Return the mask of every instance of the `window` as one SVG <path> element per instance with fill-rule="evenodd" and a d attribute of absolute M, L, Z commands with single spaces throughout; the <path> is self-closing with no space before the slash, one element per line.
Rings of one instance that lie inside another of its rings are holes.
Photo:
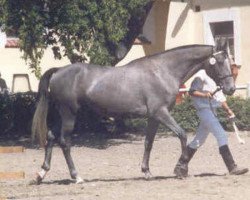
<path fill-rule="evenodd" d="M 215 45 L 215 41 L 216 37 L 223 36 L 227 36 L 229 40 L 228 43 L 228 50 L 230 54 L 234 56 L 235 62 L 237 65 L 241 65 L 241 35 L 240 30 L 241 32 L 240 21 L 240 10 L 237 8 L 225 8 L 223 9 L 218 9 L 203 11 L 204 35 L 204 40 L 205 44 Z"/>
<path fill-rule="evenodd" d="M 13 93 L 20 92 L 26 92 L 31 91 L 31 88 L 28 74 L 14 74 L 13 76 L 12 87 L 12 91 Z"/>
<path fill-rule="evenodd" d="M 234 48 L 235 50 L 234 43 L 234 30 L 233 21 L 227 21 L 223 22 L 220 22 L 210 23 L 211 30 L 214 38 L 214 40 L 219 37 L 223 36 L 228 38 L 228 53 L 234 57 L 235 55 L 235 53 Z"/>

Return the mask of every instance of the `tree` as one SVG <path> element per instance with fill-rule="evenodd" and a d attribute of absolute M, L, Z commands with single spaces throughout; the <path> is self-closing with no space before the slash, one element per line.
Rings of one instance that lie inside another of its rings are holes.
<path fill-rule="evenodd" d="M 20 40 L 20 48 L 23 53 L 23 57 L 37 76 L 40 76 L 40 69 L 39 65 L 45 49 L 52 46 L 53 53 L 56 59 L 60 59 L 64 56 L 68 57 L 72 63 L 77 62 L 84 62 L 88 58 L 91 63 L 103 65 L 114 65 L 122 59 L 127 53 L 131 47 L 135 39 L 140 33 L 147 16 L 153 4 L 153 0 L 59 0 L 24 0 L 20 1 L 14 0 L 0 0 L 0 23 L 4 24 L 4 28 L 6 32 L 15 30 Z"/>

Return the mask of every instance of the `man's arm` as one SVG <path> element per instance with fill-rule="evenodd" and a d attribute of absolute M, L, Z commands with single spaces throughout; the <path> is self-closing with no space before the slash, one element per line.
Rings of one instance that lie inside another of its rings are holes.
<path fill-rule="evenodd" d="M 228 105 L 226 101 L 222 102 L 222 107 L 225 111 L 227 113 L 228 117 L 235 117 L 235 115 Z"/>
<path fill-rule="evenodd" d="M 212 98 L 212 94 L 209 92 L 203 92 L 196 90 L 192 90 L 188 93 L 192 96 L 199 97 L 208 98 Z"/>

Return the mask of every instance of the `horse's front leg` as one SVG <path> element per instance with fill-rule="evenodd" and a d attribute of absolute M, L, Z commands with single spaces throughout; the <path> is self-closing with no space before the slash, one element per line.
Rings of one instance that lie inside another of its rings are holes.
<path fill-rule="evenodd" d="M 163 124 L 168 127 L 179 137 L 181 144 L 182 153 L 181 156 L 182 158 L 186 158 L 188 157 L 187 152 L 187 137 L 185 131 L 181 128 L 170 114 L 167 108 L 168 107 L 162 107 L 156 114 L 156 118 Z M 180 164 L 178 169 L 175 169 L 174 173 L 176 174 L 178 178 L 182 178 L 187 176 L 188 170 L 188 166 L 183 164 Z"/>
<path fill-rule="evenodd" d="M 60 140 L 59 142 L 68 166 L 70 172 L 71 178 L 75 180 L 77 184 L 83 182 L 82 178 L 79 176 L 76 170 L 71 154 L 71 133 L 73 132 L 75 121 L 75 116 L 69 112 L 64 112 L 62 116 L 62 126 Z"/>
<path fill-rule="evenodd" d="M 152 176 L 149 169 L 149 164 L 150 154 L 153 144 L 154 139 L 159 125 L 159 122 L 158 122 L 151 118 L 152 119 L 148 119 L 148 123 L 146 131 L 145 146 L 143 158 L 141 169 L 144 174 L 145 174 L 145 178 L 148 179 L 152 177 Z"/>

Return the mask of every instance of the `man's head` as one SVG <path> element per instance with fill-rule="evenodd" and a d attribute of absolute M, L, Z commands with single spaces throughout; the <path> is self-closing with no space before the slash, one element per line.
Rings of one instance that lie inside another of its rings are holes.
<path fill-rule="evenodd" d="M 230 57 L 231 70 L 234 81 L 236 81 L 236 79 L 238 75 L 239 71 L 239 68 L 235 62 L 233 56 L 232 55 L 228 56 Z"/>

